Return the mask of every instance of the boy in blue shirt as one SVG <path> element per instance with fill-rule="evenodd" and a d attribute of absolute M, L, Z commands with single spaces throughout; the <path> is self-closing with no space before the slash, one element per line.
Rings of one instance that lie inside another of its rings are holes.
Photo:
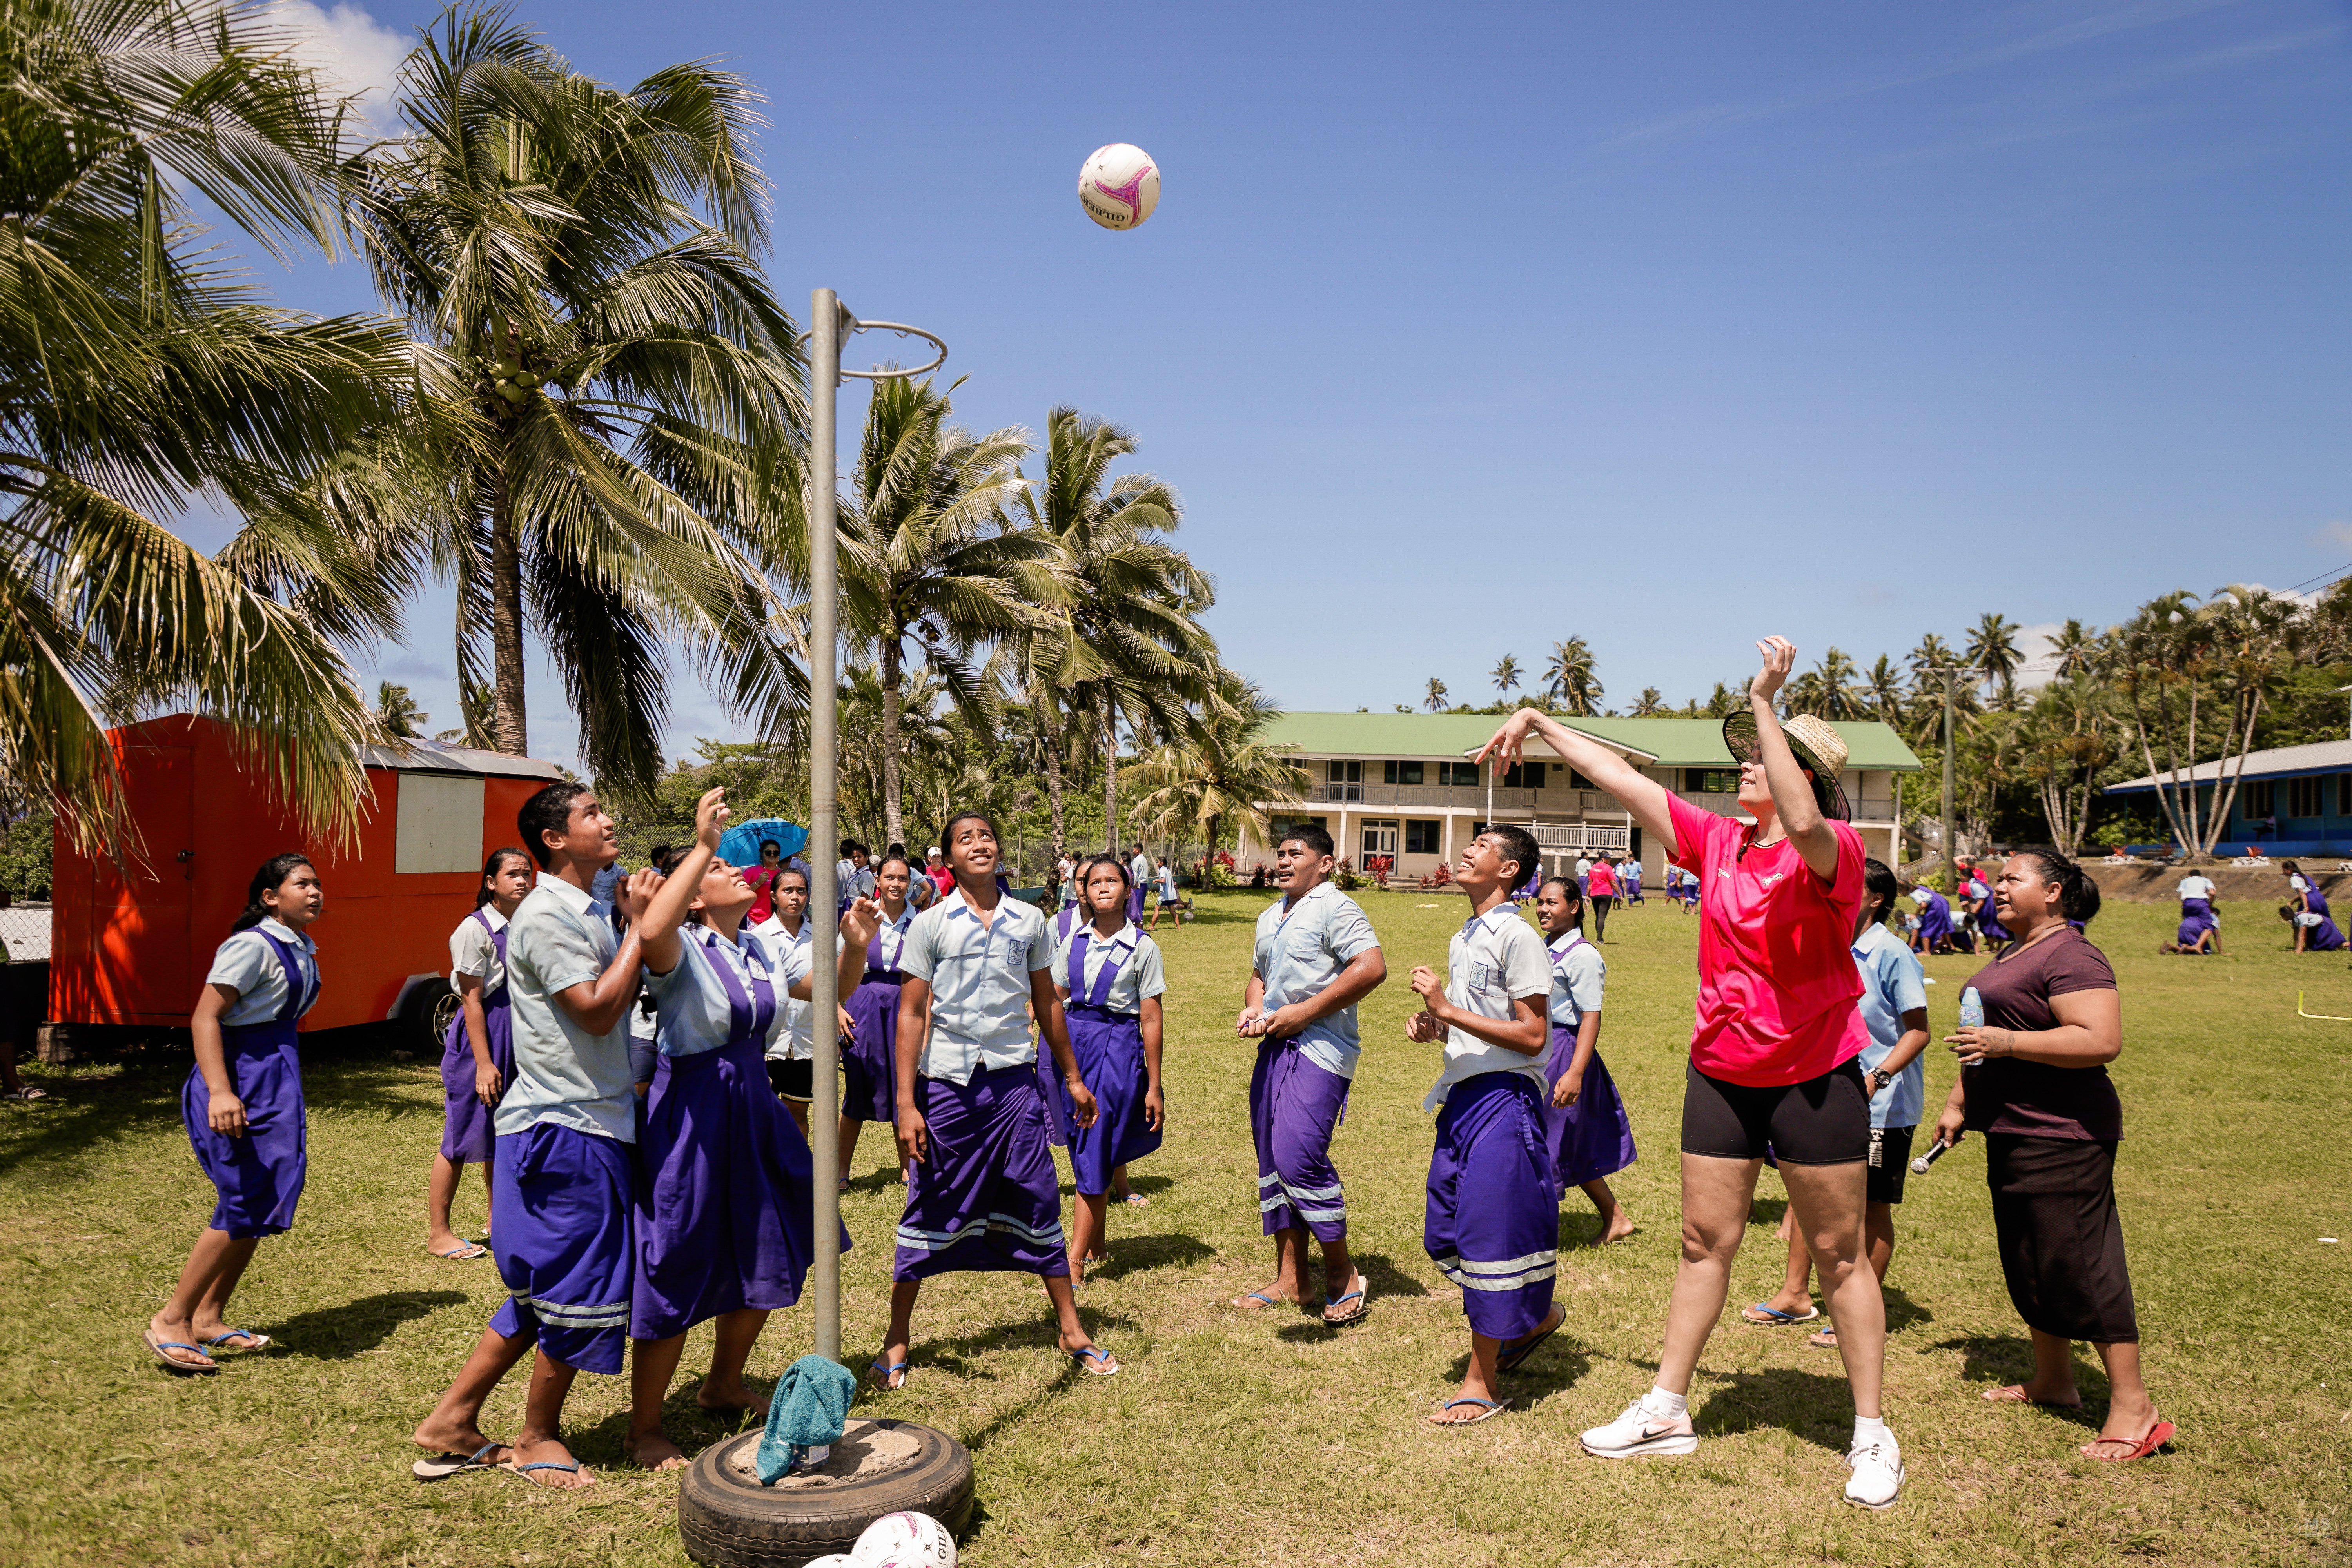
<path fill-rule="evenodd" d="M 1901 1203 L 1914 1135 L 1925 1103 L 1922 1056 L 1928 1038 L 1923 970 L 1916 954 L 1883 923 L 1896 904 L 1897 888 L 1893 870 L 1874 858 L 1864 861 L 1865 897 L 1852 949 L 1864 986 L 1857 1004 L 1873 1039 L 1858 1058 L 1872 1096 L 1865 1230 L 1869 1263 L 1883 1282 L 1894 1250 L 1893 1206 Z M 1773 1321 L 1800 1321 L 1816 1316 L 1811 1289 L 1811 1260 L 1801 1231 L 1791 1226 L 1786 1278 L 1780 1290 L 1754 1310 Z M 1811 1335 L 1809 1343 L 1833 1348 L 1837 1342 L 1834 1326 Z"/>

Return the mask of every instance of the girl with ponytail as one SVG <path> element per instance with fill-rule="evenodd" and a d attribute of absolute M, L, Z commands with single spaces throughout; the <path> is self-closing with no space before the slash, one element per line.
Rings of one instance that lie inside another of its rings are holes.
<path fill-rule="evenodd" d="M 428 1185 L 428 1252 L 447 1260 L 471 1260 L 488 1256 L 488 1248 L 456 1235 L 449 1214 L 467 1162 L 479 1163 L 488 1189 L 496 1139 L 491 1116 L 514 1070 L 510 1002 L 506 969 L 508 922 L 534 885 L 534 865 L 523 849 L 509 847 L 493 851 L 484 863 L 472 910 L 450 933 L 451 987 L 460 999 L 460 1010 L 445 1033 L 441 1074 L 445 1089 L 445 1130 Z M 486 1230 L 495 1216 L 486 1215 Z"/>
<path fill-rule="evenodd" d="M 289 1229 L 307 1173 L 306 1112 L 296 1040 L 299 1020 L 317 1001 L 321 988 L 314 944 L 304 933 L 323 910 L 323 891 L 318 871 L 307 856 L 289 851 L 265 861 L 251 880 L 247 906 L 218 951 L 190 1022 L 196 1061 L 183 1089 L 183 1116 L 197 1161 L 216 1186 L 216 1205 L 165 1306 L 152 1318 L 143 1340 L 161 1365 L 187 1374 L 217 1373 L 212 1351 L 260 1349 L 269 1337 L 226 1323 L 226 1306 L 259 1239 Z"/>

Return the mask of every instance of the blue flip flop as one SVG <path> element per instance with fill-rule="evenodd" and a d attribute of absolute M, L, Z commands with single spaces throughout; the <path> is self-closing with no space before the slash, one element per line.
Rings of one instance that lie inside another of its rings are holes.
<path fill-rule="evenodd" d="M 1479 1424 L 1502 1413 L 1508 1407 L 1509 1400 L 1490 1400 L 1474 1396 L 1465 1396 L 1447 1402 L 1442 1408 L 1440 1414 L 1464 1405 L 1475 1405 L 1484 1407 L 1481 1414 L 1465 1421 L 1445 1421 L 1429 1417 L 1430 1424 L 1444 1426 L 1465 1426 Z"/>
<path fill-rule="evenodd" d="M 1271 1296 L 1261 1290 L 1253 1290 L 1236 1300 L 1256 1300 L 1264 1303 L 1265 1307 L 1274 1307 L 1281 1304 L 1279 1299 Z M 1254 1311 L 1263 1309 L 1244 1309 L 1240 1310 Z"/>
<path fill-rule="evenodd" d="M 412 1467 L 413 1473 L 420 1481 L 434 1482 L 468 1470 L 501 1468 L 488 1464 L 484 1458 L 489 1453 L 510 1446 L 495 1440 L 486 1443 L 471 1456 L 451 1451 L 446 1451 L 415 1462 Z"/>
<path fill-rule="evenodd" d="M 192 1364 L 176 1361 L 165 1352 L 172 1349 L 184 1349 L 199 1355 L 207 1354 L 203 1347 L 181 1342 L 142 1341 L 147 1345 L 157 1363 L 168 1370 L 192 1375 L 208 1375 L 216 1373 L 221 1370 L 217 1363 L 208 1361 L 202 1364 Z"/>
<path fill-rule="evenodd" d="M 894 1390 L 905 1387 L 905 1374 L 908 1373 L 909 1363 L 900 1362 L 886 1366 L 883 1362 L 877 1359 L 869 1363 L 870 1369 L 882 1374 L 883 1385 L 886 1390 Z M 898 1378 L 899 1382 L 892 1383 L 892 1378 Z"/>
<path fill-rule="evenodd" d="M 581 1468 L 576 1462 L 541 1461 L 509 1467 L 517 1474 L 541 1470 L 557 1470 L 577 1474 Z M 540 1482 L 532 1481 L 533 1486 L 541 1486 Z"/>
<path fill-rule="evenodd" d="M 1497 1372 L 1504 1373 L 1514 1371 L 1522 1363 L 1546 1341 L 1564 1326 L 1566 1315 L 1563 1310 L 1559 1322 L 1537 1331 L 1532 1338 L 1505 1352 L 1497 1361 Z"/>
<path fill-rule="evenodd" d="M 1742 1311 L 1743 1321 L 1761 1326 L 1792 1325 L 1817 1321 L 1822 1316 L 1819 1307 L 1812 1307 L 1801 1314 L 1787 1312 L 1771 1307 L 1766 1301 L 1760 1301 Z"/>
<path fill-rule="evenodd" d="M 1362 1321 L 1368 1315 L 1369 1304 L 1368 1299 L 1369 1280 L 1359 1272 L 1350 1281 L 1352 1289 L 1337 1298 L 1326 1297 L 1324 1302 L 1325 1311 L 1323 1320 L 1327 1326 L 1339 1327 Z M 1354 1311 L 1334 1318 L 1329 1315 L 1329 1309 L 1344 1307 L 1352 1300 L 1360 1303 Z"/>
<path fill-rule="evenodd" d="M 1121 1369 L 1113 1358 L 1099 1347 L 1091 1345 L 1068 1354 L 1090 1375 L 1100 1376 L 1116 1376 Z"/>
<path fill-rule="evenodd" d="M 254 1331 L 232 1327 L 223 1333 L 205 1342 L 205 1349 L 209 1352 L 222 1348 L 227 1341 L 242 1338 L 251 1341 L 250 1344 L 226 1346 L 232 1350 L 257 1351 L 268 1347 L 272 1342 L 269 1336 Z"/>

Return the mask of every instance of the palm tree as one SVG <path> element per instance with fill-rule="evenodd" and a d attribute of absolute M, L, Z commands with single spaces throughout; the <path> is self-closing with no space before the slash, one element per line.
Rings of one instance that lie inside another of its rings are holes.
<path fill-rule="evenodd" d="M 1584 638 L 1573 637 L 1554 644 L 1549 653 L 1545 671 L 1546 689 L 1555 696 L 1569 714 L 1591 717 L 1599 712 L 1603 700 L 1603 687 L 1597 678 L 1593 657 Z"/>
<path fill-rule="evenodd" d="M 751 158 L 757 98 L 740 79 L 698 63 L 668 68 L 622 91 L 579 75 L 499 8 L 467 5 L 448 11 L 402 67 L 397 104 L 405 127 L 352 166 L 361 233 L 380 292 L 429 347 L 422 358 L 457 423 L 429 451 L 443 508 L 418 521 L 458 587 L 460 676 L 476 679 L 487 641 L 501 751 L 527 750 L 526 635 L 534 630 L 562 675 L 581 725 L 580 754 L 599 777 L 643 790 L 659 774 L 669 639 L 677 638 L 772 727 L 802 694 L 804 677 L 784 658 L 764 577 L 792 553 L 775 526 L 798 510 L 796 448 L 805 415 L 794 328 L 751 258 L 765 238 L 764 184 Z"/>
<path fill-rule="evenodd" d="M 278 258 L 337 247 L 341 110 L 286 52 L 295 40 L 259 7 L 155 0 L 25 0 L 0 16 L 6 134 L 5 223 L 0 223 L 0 794 L 55 801 L 69 838 L 89 854 L 131 848 L 107 722 L 175 704 L 215 716 L 311 831 L 333 837 L 352 829 L 366 792 L 358 747 L 381 733 L 332 638 L 396 627 L 396 584 L 414 559 L 366 548 L 341 530 L 314 487 L 363 431 L 399 423 L 413 369 L 395 324 L 368 316 L 322 320 L 268 306 L 206 242 L 192 211 L 197 196 Z M 209 559 L 160 522 L 207 489 L 245 520 L 229 546 Z M 299 578 L 299 605 L 275 595 Z"/>
<path fill-rule="evenodd" d="M 380 680 L 376 708 L 378 720 L 388 735 L 404 739 L 421 738 L 431 715 L 418 709 L 408 686 Z"/>
<path fill-rule="evenodd" d="M 841 510 L 839 574 L 850 622 L 878 670 L 882 803 L 887 840 L 904 842 L 899 698 L 909 638 L 920 637 L 922 659 L 971 719 L 985 722 L 991 689 L 970 664 L 976 649 L 1027 623 L 1026 601 L 1056 596 L 1047 541 L 1005 527 L 1005 510 L 1019 486 L 1019 465 L 1029 449 L 1023 431 L 1006 428 L 979 438 L 950 424 L 950 397 L 927 381 L 888 380 L 876 384 L 862 442 L 855 501 Z"/>
<path fill-rule="evenodd" d="M 1446 685 L 1441 678 L 1432 677 L 1428 681 L 1423 706 L 1432 712 L 1442 710 L 1447 706 L 1448 694 Z"/>
<path fill-rule="evenodd" d="M 2052 642 L 2051 650 L 2055 658 L 2055 679 L 2069 679 L 2098 673 L 2105 661 L 2105 637 L 2090 629 L 2078 618 L 2069 617 Z"/>
<path fill-rule="evenodd" d="M 1506 654 L 1490 673 L 1490 678 L 1496 689 L 1507 698 L 1518 689 L 1521 679 L 1521 670 L 1515 655 Z"/>
<path fill-rule="evenodd" d="M 435 737 L 437 742 L 460 744 L 476 749 L 495 750 L 495 698 L 490 689 L 483 685 L 461 682 L 459 701 L 463 722 L 460 726 L 438 732 Z"/>
<path fill-rule="evenodd" d="M 1832 645 L 1819 663 L 1790 683 L 1787 703 L 1790 712 L 1807 712 L 1832 721 L 1857 718 L 1862 710 L 1861 700 L 1853 689 L 1858 671 L 1850 656 Z"/>
<path fill-rule="evenodd" d="M 1133 771 L 1138 783 L 1149 792 L 1135 808 L 1150 835 L 1172 835 L 1182 826 L 1200 826 L 1211 854 L 1217 849 L 1224 819 L 1237 816 L 1263 843 L 1271 834 L 1269 806 L 1286 808 L 1302 805 L 1310 782 L 1307 770 L 1291 758 L 1297 747 L 1263 741 L 1263 732 L 1281 710 L 1256 686 L 1226 669 L 1217 675 L 1218 700 L 1168 742 L 1143 753 Z"/>
<path fill-rule="evenodd" d="M 1631 710 L 1631 717 L 1649 717 L 1659 716 L 1664 710 L 1663 696 L 1659 689 L 1653 686 L 1644 688 Z"/>
<path fill-rule="evenodd" d="M 2014 672 L 2022 660 L 2014 638 L 2019 626 L 1999 613 L 1986 613 L 1970 633 L 1966 656 L 1968 667 L 1988 682 L 2006 704 L 2013 707 Z"/>
<path fill-rule="evenodd" d="M 1899 730 L 1903 720 L 1904 689 L 1901 674 L 1888 656 L 1881 654 L 1863 679 L 1858 697 L 1864 710 L 1876 714 L 1881 721 Z"/>
<path fill-rule="evenodd" d="M 1115 849 L 1119 839 L 1118 744 L 1119 721 L 1142 721 L 1171 732 L 1189 721 L 1187 702 L 1213 700 L 1210 677 L 1218 667 L 1214 642 L 1197 617 L 1214 601 L 1211 583 L 1166 536 L 1181 525 L 1181 507 L 1171 487 L 1148 474 L 1108 475 L 1110 464 L 1136 450 L 1134 436 L 1108 422 L 1065 405 L 1048 413 L 1044 479 L 1018 492 L 1029 525 L 1054 546 L 1059 603 L 1038 606 L 1052 633 L 1024 662 L 1090 710 L 1102 751 L 1106 841 Z"/>

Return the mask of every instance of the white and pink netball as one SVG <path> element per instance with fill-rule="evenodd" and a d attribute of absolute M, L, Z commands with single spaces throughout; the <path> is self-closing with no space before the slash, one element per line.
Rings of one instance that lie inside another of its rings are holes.
<path fill-rule="evenodd" d="M 1082 164 L 1079 184 L 1080 200 L 1088 216 L 1099 226 L 1118 231 L 1138 227 L 1151 216 L 1159 198 L 1160 183 L 1157 163 L 1140 149 L 1127 143 L 1113 143 L 1097 149 Z"/>
<path fill-rule="evenodd" d="M 861 1534 L 851 1554 L 858 1568 L 957 1568 L 959 1552 L 952 1535 L 938 1520 L 921 1512 L 899 1511 L 877 1520 Z"/>

